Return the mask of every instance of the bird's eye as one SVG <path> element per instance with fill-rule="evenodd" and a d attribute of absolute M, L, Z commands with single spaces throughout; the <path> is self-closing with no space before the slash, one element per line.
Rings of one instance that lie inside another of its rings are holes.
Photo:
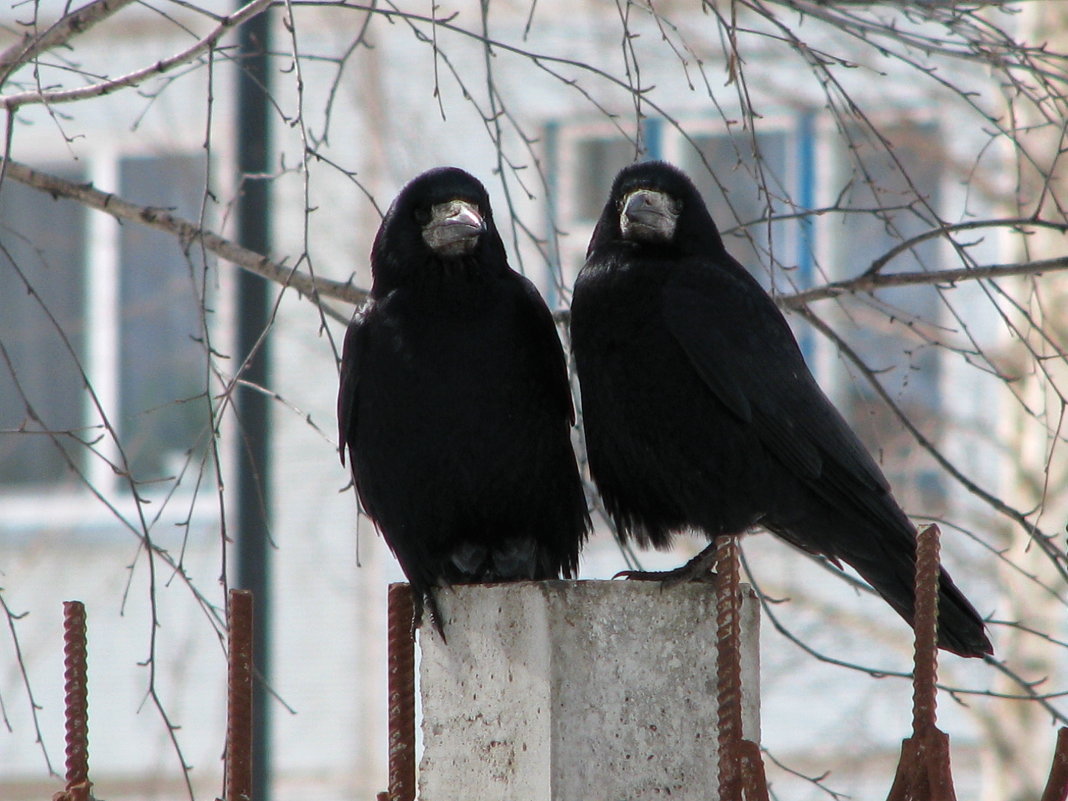
<path fill-rule="evenodd" d="M 413 214 L 415 220 L 420 226 L 424 226 L 431 220 L 431 213 L 429 209 L 424 207 L 417 207 Z"/>

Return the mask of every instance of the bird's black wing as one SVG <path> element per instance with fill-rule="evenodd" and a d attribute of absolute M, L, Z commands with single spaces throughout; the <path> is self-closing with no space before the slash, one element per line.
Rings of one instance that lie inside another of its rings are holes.
<path fill-rule="evenodd" d="M 790 481 L 770 489 L 775 507 L 763 520 L 764 525 L 797 547 L 848 562 L 911 624 L 914 612 L 915 533 L 910 521 L 890 495 L 888 482 L 865 448 L 813 379 L 784 317 L 758 283 L 736 262 L 725 254 L 716 259 L 695 257 L 679 261 L 663 288 L 661 312 L 667 328 L 707 387 L 769 455 L 781 462 L 811 495 L 790 490 Z M 943 569 L 940 576 L 939 646 L 967 657 L 993 652 L 979 615 Z"/>
<path fill-rule="evenodd" d="M 359 373 L 362 353 L 364 348 L 366 310 L 362 310 L 353 320 L 347 329 L 343 347 L 340 369 L 337 414 L 339 434 L 339 456 L 344 466 L 346 458 L 346 451 L 352 449 L 356 426 L 356 394 L 359 381 Z"/>
<path fill-rule="evenodd" d="M 826 491 L 843 482 L 854 486 L 837 488 L 851 495 L 856 482 L 879 495 L 889 489 L 886 480 L 858 439 L 813 379 L 788 324 L 766 292 L 738 263 L 726 256 L 719 262 L 696 258 L 684 261 L 662 290 L 662 311 L 667 327 L 709 389 L 742 423 L 752 425 L 766 448 L 803 480 L 820 483 Z"/>

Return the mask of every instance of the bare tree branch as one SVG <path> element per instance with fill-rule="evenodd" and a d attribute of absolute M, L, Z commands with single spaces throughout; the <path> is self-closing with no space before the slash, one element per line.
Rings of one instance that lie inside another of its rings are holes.
<path fill-rule="evenodd" d="M 321 298 L 330 298 L 360 306 L 367 298 L 366 290 L 356 287 L 350 282 L 341 282 L 309 274 L 273 261 L 163 209 L 134 204 L 110 193 L 101 192 L 90 185 L 72 182 L 13 161 L 5 161 L 2 167 L 12 179 L 54 195 L 70 198 L 122 220 L 134 222 L 176 236 L 186 247 L 198 241 L 210 252 L 242 268 L 276 282 L 320 303 L 326 314 L 339 322 L 348 322 L 348 316 L 321 302 Z M 883 288 L 922 285 L 948 285 L 965 281 L 984 280 L 1023 275 L 1039 275 L 1068 269 L 1068 256 L 1015 264 L 993 265 L 970 268 L 900 273 L 864 273 L 854 278 L 835 282 L 779 297 L 777 302 L 788 308 L 799 309 L 813 302 L 846 294 L 870 292 Z M 909 240 L 911 244 L 931 238 L 935 233 L 929 232 Z M 1007 220 L 1002 224 L 1015 227 L 1022 224 L 1022 220 Z M 1050 227 L 1068 230 L 1068 224 L 1045 223 Z M 567 320 L 568 312 L 558 312 L 558 319 Z M 905 249 L 905 244 L 894 248 L 895 253 Z M 986 220 L 981 226 L 988 227 L 994 223 Z"/>
<path fill-rule="evenodd" d="M 86 6 L 66 14 L 42 32 L 37 31 L 36 26 L 23 34 L 21 40 L 0 52 L 0 86 L 16 70 L 48 50 L 65 44 L 74 36 L 85 32 L 98 23 L 130 4 L 134 0 L 95 0 Z"/>
<path fill-rule="evenodd" d="M 121 89 L 136 86 L 149 78 L 164 74 L 177 67 L 187 64 L 200 55 L 215 48 L 222 36 L 243 22 L 259 14 L 272 4 L 272 0 L 252 0 L 235 13 L 226 17 L 208 34 L 189 47 L 170 57 L 162 59 L 153 64 L 120 77 L 73 89 L 49 91 L 30 91 L 0 96 L 0 103 L 8 112 L 25 105 L 38 104 L 54 105 L 84 100 L 109 94 Z"/>
<path fill-rule="evenodd" d="M 844 294 L 871 292 L 881 288 L 922 285 L 952 285 L 963 281 L 992 279 L 1024 275 L 1039 275 L 1068 269 L 1068 256 L 1020 263 L 961 268 L 957 269 L 898 273 L 865 273 L 858 277 L 835 282 L 780 298 L 780 304 L 796 309 L 818 300 L 837 297 Z"/>
<path fill-rule="evenodd" d="M 201 243 L 206 250 L 242 268 L 276 282 L 318 302 L 321 295 L 358 305 L 366 299 L 366 292 L 349 283 L 311 276 L 273 261 L 266 256 L 254 252 L 163 209 L 129 203 L 116 195 L 97 190 L 90 184 L 79 184 L 36 170 L 15 161 L 3 161 L 3 167 L 8 177 L 57 197 L 67 197 L 94 209 L 105 212 L 120 220 L 133 222 L 176 236 L 186 248 L 195 243 Z M 349 318 L 328 305 L 321 304 L 327 314 L 338 321 L 347 322 Z"/>
<path fill-rule="evenodd" d="M 833 342 L 836 346 L 864 375 L 877 394 L 910 433 L 918 445 L 933 456 L 943 469 L 963 486 L 968 492 L 985 502 L 992 508 L 1018 524 L 1042 550 L 1061 577 L 1068 581 L 1068 556 L 1058 548 L 1051 536 L 1040 530 L 1037 525 L 1028 519 L 1028 514 L 1015 508 L 993 493 L 984 488 L 967 476 L 942 453 L 917 427 L 914 421 L 904 412 L 878 380 L 875 372 L 868 367 L 858 353 L 852 348 L 824 321 L 805 307 L 800 312 L 810 324 Z"/>
<path fill-rule="evenodd" d="M 42 707 L 35 699 L 26 665 L 15 624 L 20 619 L 27 613 L 16 614 L 9 607 L 3 595 L 3 588 L 0 588 L 0 606 L 3 610 L 11 636 L 13 648 L 27 698 L 35 731 L 36 741 L 39 745 L 49 774 L 55 776 L 59 775 L 53 767 L 49 755 L 42 733 L 38 712 Z M 4 721 L 10 731 L 10 724 L 7 720 L 6 709 L 4 715 Z M 6 361 L 6 352 L 4 356 Z"/>
<path fill-rule="evenodd" d="M 874 261 L 865 272 L 865 276 L 878 272 L 897 256 L 926 241 L 961 231 L 995 228 L 1009 228 L 1020 232 L 1029 228 L 1049 228 L 1063 233 L 1068 232 L 1068 223 L 1044 220 L 1033 218 L 1001 218 L 985 220 L 970 220 L 965 222 L 940 226 L 916 236 L 906 239 Z"/>

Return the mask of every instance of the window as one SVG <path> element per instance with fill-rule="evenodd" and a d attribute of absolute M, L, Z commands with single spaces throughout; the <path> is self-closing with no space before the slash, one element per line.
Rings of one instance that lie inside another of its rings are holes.
<path fill-rule="evenodd" d="M 83 369 L 120 442 L 135 478 L 151 493 L 152 483 L 176 474 L 186 454 L 206 445 L 210 424 L 205 391 L 208 382 L 200 296 L 212 286 L 187 258 L 175 238 L 134 224 L 120 225 L 109 217 L 7 180 L 0 190 L 0 341 L 8 358 L 0 364 L 0 491 L 7 493 L 76 488 L 80 473 L 101 490 L 118 489 L 128 485 L 82 443 L 114 462 L 119 454 L 83 384 Z M 115 186 L 117 193 L 134 202 L 172 209 L 181 216 L 198 219 L 206 167 L 203 156 L 169 155 L 126 158 L 93 164 L 93 178 Z M 67 179 L 88 180 L 86 173 L 59 173 Z"/>
<path fill-rule="evenodd" d="M 556 217 L 560 224 L 560 235 L 555 238 L 561 263 L 551 265 L 552 277 L 548 300 L 551 306 L 557 306 L 560 292 L 568 295 L 585 257 L 585 251 L 594 227 L 603 209 L 616 173 L 635 159 L 636 145 L 611 124 L 596 123 L 587 125 L 549 125 L 546 130 L 547 158 L 550 185 L 556 187 L 548 201 L 558 204 Z"/>
<path fill-rule="evenodd" d="M 199 297 L 204 290 L 203 281 L 170 236 L 141 226 L 123 225 L 120 242 L 119 304 L 120 308 L 119 416 L 120 436 L 135 476 L 142 480 L 160 479 L 176 474 L 189 448 L 204 448 L 210 413 L 204 393 L 207 382 Z M 120 166 L 121 195 L 133 202 L 173 208 L 185 218 L 198 219 L 204 172 L 201 159 L 174 157 L 125 159 Z"/>
<path fill-rule="evenodd" d="M 575 188 L 576 192 L 575 213 L 578 218 L 591 225 L 596 223 L 601 214 L 616 173 L 625 166 L 633 162 L 635 155 L 635 145 L 623 138 L 598 138 L 579 139 L 576 143 L 576 166 L 579 171 Z"/>
<path fill-rule="evenodd" d="M 724 137 L 721 124 L 708 119 L 685 124 L 689 140 L 657 119 L 648 120 L 642 134 L 649 158 L 663 158 L 676 164 L 694 180 L 732 253 L 768 287 L 771 271 L 760 267 L 772 261 L 791 269 L 797 266 L 797 241 L 792 228 L 781 222 L 766 224 L 770 212 L 777 215 L 789 209 L 785 198 L 797 196 L 794 150 L 798 141 L 786 129 L 774 130 L 751 137 Z M 561 261 L 558 276 L 565 290 L 571 287 L 585 257 L 585 250 L 617 171 L 636 160 L 636 144 L 611 123 L 597 122 L 549 126 L 545 137 L 550 154 L 547 160 L 555 193 L 552 199 L 563 234 L 558 240 Z"/>
<path fill-rule="evenodd" d="M 768 288 L 770 272 L 759 266 L 773 261 L 792 265 L 794 254 L 786 251 L 789 228 L 784 222 L 759 222 L 783 213 L 787 208 L 785 200 L 793 191 L 783 185 L 790 163 L 787 150 L 788 136 L 779 131 L 732 139 L 723 135 L 699 134 L 692 138 L 697 150 L 692 147 L 683 148 L 677 163 L 692 179 L 705 200 L 709 211 L 724 237 L 724 243 L 728 250 Z"/>
<path fill-rule="evenodd" d="M 944 158 L 940 154 L 937 127 L 929 124 L 884 126 L 881 131 L 893 145 L 892 155 L 856 131 L 848 132 L 856 157 L 864 171 L 853 168 L 846 152 L 833 157 L 832 183 L 841 190 L 840 205 L 854 209 L 880 209 L 878 214 L 847 214 L 827 230 L 837 275 L 856 274 L 898 244 L 938 225 L 933 213 L 940 205 Z M 923 342 L 923 330 L 939 323 L 942 308 L 939 293 L 930 285 L 882 289 L 873 298 L 878 310 L 864 299 L 845 299 L 841 305 L 842 328 L 868 366 L 879 372 L 880 382 L 904 413 L 928 437 L 937 442 L 943 427 L 940 396 L 942 361 L 938 347 Z M 847 368 L 848 378 L 840 383 L 839 404 L 870 451 L 882 463 L 902 503 L 930 514 L 946 512 L 946 492 L 940 472 L 897 417 L 885 407 L 868 380 Z M 941 245 L 932 238 L 897 256 L 883 271 L 908 272 L 937 269 Z"/>
<path fill-rule="evenodd" d="M 82 449 L 61 437 L 54 443 L 43 431 L 77 430 L 85 422 L 84 397 L 78 366 L 85 360 L 86 346 L 84 303 L 86 288 L 86 210 L 74 201 L 57 199 L 9 180 L 0 189 L 0 397 L 0 485 L 21 486 L 72 480 L 73 476 L 66 468 L 66 457 L 82 464 Z M 84 175 L 69 171 L 53 170 L 67 180 L 84 180 Z"/>
<path fill-rule="evenodd" d="M 662 158 L 679 166 L 695 181 L 731 253 L 769 290 L 788 292 L 811 285 L 817 264 L 826 281 L 854 275 L 896 244 L 933 226 L 945 167 L 939 155 L 939 128 L 923 121 L 899 120 L 880 129 L 893 143 L 893 157 L 854 130 L 848 148 L 831 122 L 807 111 L 763 119 L 759 133 L 737 130 L 728 136 L 721 119 L 682 119 L 685 136 L 674 126 L 651 119 L 644 133 L 649 158 Z M 941 352 L 916 333 L 940 320 L 941 304 L 937 291 L 927 286 L 892 289 L 875 296 L 881 310 L 847 297 L 819 308 L 869 365 L 878 370 L 880 383 L 927 436 L 938 442 L 944 423 L 940 414 Z M 866 381 L 833 353 L 833 348 L 795 316 L 790 318 L 806 355 L 825 388 L 885 470 L 905 508 L 932 514 L 945 512 L 946 500 L 940 472 Z M 550 201 L 560 228 L 560 278 L 565 291 L 571 287 L 616 171 L 634 160 L 635 146 L 612 123 L 598 122 L 550 125 L 546 136 L 554 197 Z M 932 269 L 940 251 L 935 239 L 892 261 L 893 271 Z M 836 213 L 804 221 L 788 216 L 795 211 L 836 204 L 848 209 L 881 210 L 876 214 Z"/>

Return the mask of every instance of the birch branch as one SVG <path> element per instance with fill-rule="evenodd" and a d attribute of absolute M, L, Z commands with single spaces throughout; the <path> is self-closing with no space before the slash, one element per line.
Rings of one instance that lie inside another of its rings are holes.
<path fill-rule="evenodd" d="M 14 180 L 58 197 L 66 197 L 121 220 L 138 223 L 176 236 L 187 248 L 192 242 L 200 242 L 209 251 L 241 268 L 293 289 L 317 302 L 334 319 L 344 322 L 349 318 L 320 302 L 322 298 L 329 298 L 355 305 L 363 304 L 368 292 L 348 282 L 335 281 L 287 267 L 173 214 L 165 209 L 134 204 L 115 195 L 95 189 L 92 185 L 73 182 L 31 168 L 18 162 L 0 159 L 0 173 Z M 853 293 L 869 293 L 882 288 L 918 285 L 942 285 L 977 280 L 990 280 L 1012 276 L 1033 275 L 1068 270 L 1068 255 L 1042 260 L 944 270 L 895 273 L 864 273 L 856 277 L 777 297 L 777 302 L 786 308 L 799 309 L 813 302 Z M 569 315 L 564 311 L 557 314 L 558 321 L 566 321 Z M 985 221 L 984 225 L 993 225 L 995 221 Z"/>
<path fill-rule="evenodd" d="M 867 276 L 878 272 L 897 256 L 928 240 L 964 231 L 1000 227 L 1009 227 L 1021 232 L 1031 228 L 1045 228 L 1068 234 L 1068 222 L 1059 222 L 1030 217 L 1018 217 L 995 219 L 971 220 L 959 223 L 947 224 L 934 228 L 901 242 L 874 261 L 863 275 Z"/>
<path fill-rule="evenodd" d="M 1036 275 L 1068 269 L 1068 256 L 1017 263 L 970 267 L 949 270 L 864 274 L 856 278 L 829 283 L 822 286 L 779 297 L 779 303 L 787 307 L 795 309 L 803 307 L 814 301 L 837 297 L 843 294 L 869 293 L 882 288 L 929 284 L 939 284 L 944 285 L 973 280 L 989 280 L 1011 276 Z"/>
<path fill-rule="evenodd" d="M 252 0 L 233 14 L 226 17 L 208 34 L 189 47 L 170 57 L 120 77 L 76 88 L 50 91 L 29 91 L 0 96 L 0 105 L 9 112 L 25 105 L 68 103 L 109 94 L 123 88 L 136 86 L 148 79 L 193 61 L 196 57 L 214 47 L 222 36 L 235 27 L 261 13 L 270 6 L 273 0 Z"/>
<path fill-rule="evenodd" d="M 87 5 L 62 17 L 40 33 L 36 26 L 25 32 L 19 41 L 0 52 L 0 85 L 17 69 L 38 57 L 42 53 L 66 43 L 74 35 L 83 33 L 132 2 L 134 0 L 96 0 Z"/>
<path fill-rule="evenodd" d="M 107 213 L 121 221 L 132 222 L 173 235 L 187 248 L 198 241 L 208 251 L 239 267 L 290 288 L 319 304 L 330 317 L 345 323 L 349 317 L 319 301 L 323 296 L 358 305 L 366 299 L 368 293 L 349 282 L 340 282 L 312 275 L 284 265 L 197 225 L 162 208 L 134 204 L 115 195 L 97 190 L 90 184 L 72 182 L 31 168 L 15 161 L 0 160 L 0 164 L 8 178 L 58 197 L 69 198 L 91 208 Z"/>

